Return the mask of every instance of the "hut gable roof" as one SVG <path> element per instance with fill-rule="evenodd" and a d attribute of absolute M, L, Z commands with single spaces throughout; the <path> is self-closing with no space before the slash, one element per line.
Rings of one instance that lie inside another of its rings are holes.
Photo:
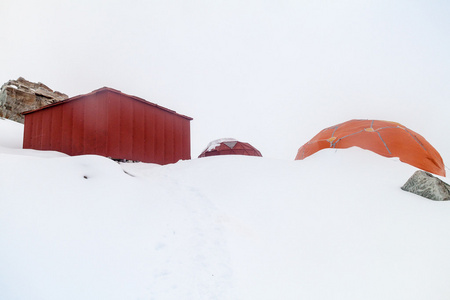
<path fill-rule="evenodd" d="M 62 101 L 61 101 L 47 105 L 35 110 L 28 111 L 21 113 L 24 115 L 32 113 L 46 109 L 55 106 L 64 104 L 70 102 L 85 98 L 95 94 L 105 92 L 109 92 L 123 95 L 130 99 L 141 102 L 147 105 L 155 107 L 159 109 L 186 119 L 188 120 L 192 120 L 192 118 L 178 113 L 175 111 L 156 104 L 148 101 L 139 97 L 123 93 L 120 91 L 112 88 L 106 87 L 101 88 L 93 91 L 89 93 L 75 96 Z"/>

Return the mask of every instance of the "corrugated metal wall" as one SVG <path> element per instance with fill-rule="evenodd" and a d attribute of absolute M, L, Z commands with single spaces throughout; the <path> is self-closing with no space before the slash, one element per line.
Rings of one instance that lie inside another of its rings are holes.
<path fill-rule="evenodd" d="M 169 110 L 150 103 L 144 103 L 141 99 L 109 89 L 102 89 L 66 102 L 25 114 L 24 148 L 59 151 L 71 155 L 96 154 L 118 159 L 125 159 L 162 164 L 173 163 L 181 159 L 190 159 L 190 118 L 175 113 Z"/>

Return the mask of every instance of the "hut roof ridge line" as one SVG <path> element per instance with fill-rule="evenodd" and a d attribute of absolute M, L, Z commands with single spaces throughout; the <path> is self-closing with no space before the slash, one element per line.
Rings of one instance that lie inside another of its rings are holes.
<path fill-rule="evenodd" d="M 83 97 L 106 91 L 112 92 L 117 94 L 121 94 L 140 102 L 141 102 L 147 105 L 153 106 L 168 112 L 179 116 L 189 120 L 193 120 L 193 118 L 187 116 L 182 114 L 180 114 L 173 110 L 167 108 L 146 100 L 137 96 L 132 95 L 124 93 L 119 90 L 112 88 L 104 86 L 89 93 L 77 95 L 64 100 L 47 105 L 35 110 L 26 111 L 22 113 L 24 115 L 55 106 L 65 103 L 77 100 Z"/>

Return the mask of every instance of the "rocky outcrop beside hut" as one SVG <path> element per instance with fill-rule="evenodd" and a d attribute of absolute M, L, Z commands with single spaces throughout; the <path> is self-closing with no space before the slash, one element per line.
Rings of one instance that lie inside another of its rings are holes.
<path fill-rule="evenodd" d="M 67 95 L 60 92 L 51 90 L 50 88 L 40 82 L 36 83 L 31 82 L 21 77 L 16 80 L 10 80 L 0 87 L 0 117 L 10 119 L 24 124 L 24 118 L 22 114 L 23 112 L 36 109 L 49 104 L 67 99 Z"/>

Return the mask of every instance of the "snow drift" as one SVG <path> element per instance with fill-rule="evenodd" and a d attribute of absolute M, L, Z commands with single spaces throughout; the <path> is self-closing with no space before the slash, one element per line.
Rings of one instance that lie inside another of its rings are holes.
<path fill-rule="evenodd" d="M 0 299 L 378 299 L 449 299 L 450 289 L 447 280 L 450 268 L 450 235 L 446 232 L 450 225 L 450 202 L 435 202 L 401 190 L 401 186 L 416 169 L 410 166 L 360 149 L 322 151 L 304 161 L 274 160 L 260 157 L 228 156 L 195 159 L 165 166 L 146 164 L 119 164 L 99 156 L 68 157 L 56 152 L 21 150 L 20 125 L 0 119 Z"/>

